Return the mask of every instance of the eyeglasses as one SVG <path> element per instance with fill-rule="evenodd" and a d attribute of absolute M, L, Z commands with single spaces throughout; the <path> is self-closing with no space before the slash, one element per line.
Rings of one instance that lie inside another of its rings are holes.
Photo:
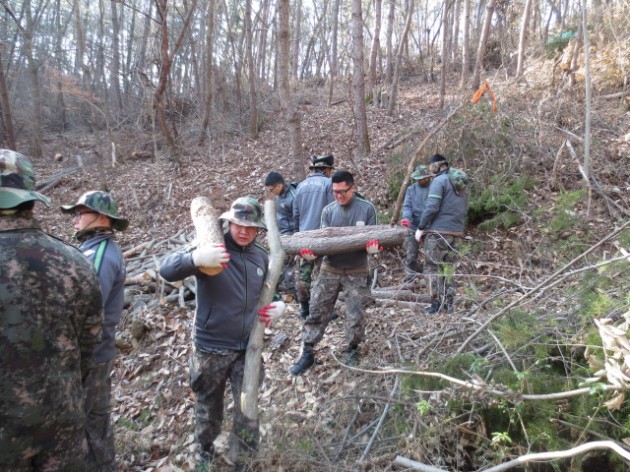
<path fill-rule="evenodd" d="M 81 217 L 82 216 L 86 214 L 94 214 L 97 212 L 91 211 L 83 211 L 79 212 L 76 212 L 74 213 L 72 218 L 75 219 L 80 219 Z"/>
<path fill-rule="evenodd" d="M 333 194 L 336 195 L 343 196 L 354 186 L 351 186 L 347 188 L 342 190 L 333 190 Z"/>

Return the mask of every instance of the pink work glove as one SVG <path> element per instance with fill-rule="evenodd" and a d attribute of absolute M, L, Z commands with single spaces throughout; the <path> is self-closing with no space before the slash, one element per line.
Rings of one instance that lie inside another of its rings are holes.
<path fill-rule="evenodd" d="M 264 325 L 268 328 L 273 320 L 279 317 L 284 313 L 286 306 L 283 301 L 276 301 L 259 309 L 258 313 L 259 315 L 260 322 L 266 324 Z"/>
<path fill-rule="evenodd" d="M 308 261 L 314 261 L 317 257 L 313 252 L 312 250 L 306 248 L 302 248 L 299 252 L 300 256 Z"/>
<path fill-rule="evenodd" d="M 376 254 L 382 251 L 383 247 L 379 245 L 379 241 L 377 240 L 370 240 L 366 245 L 365 247 L 368 254 Z"/>
<path fill-rule="evenodd" d="M 402 219 L 400 222 L 401 225 L 405 227 L 409 227 L 410 223 L 411 222 L 407 219 Z"/>

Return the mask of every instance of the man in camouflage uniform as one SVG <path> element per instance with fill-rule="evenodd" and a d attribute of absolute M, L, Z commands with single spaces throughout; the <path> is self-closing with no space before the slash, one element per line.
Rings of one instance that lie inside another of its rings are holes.
<path fill-rule="evenodd" d="M 468 198 L 465 189 L 457 190 L 449 176 L 449 164 L 444 156 L 435 153 L 429 160 L 429 169 L 435 176 L 429 188 L 429 194 L 416 233 L 416 240 L 420 243 L 424 240 L 425 260 L 424 273 L 428 276 L 431 305 L 424 311 L 429 314 L 441 312 L 452 312 L 456 290 L 453 277 L 457 255 L 456 244 L 457 239 L 464 236 L 465 220 L 468 208 Z"/>
<path fill-rule="evenodd" d="M 216 457 L 213 442 L 220 432 L 223 419 L 225 386 L 229 378 L 234 402 L 234 416 L 230 444 L 233 453 L 256 447 L 258 440 L 258 425 L 249 424 L 240 409 L 240 397 L 244 372 L 245 354 L 268 268 L 268 255 L 265 249 L 255 242 L 258 232 L 266 229 L 259 203 L 254 198 L 239 198 L 233 202 L 229 211 L 219 217 L 228 227 L 225 237 L 225 244 L 206 244 L 192 247 L 166 256 L 161 262 L 160 275 L 168 281 L 177 281 L 193 275 L 197 283 L 197 303 L 195 317 L 193 353 L 190 360 L 190 383 L 196 397 L 195 412 L 196 423 L 195 435 L 201 450 L 200 471 Z M 261 309 L 258 313 L 262 321 L 268 323 L 271 318 L 281 315 L 284 310 L 284 302 L 277 301 Z M 255 437 L 248 437 L 251 431 L 256 431 Z"/>
<path fill-rule="evenodd" d="M 289 369 L 292 375 L 301 375 L 315 363 L 314 347 L 322 338 L 326 328 L 332 318 L 333 309 L 341 290 L 345 291 L 345 337 L 348 345 L 345 351 L 347 364 L 356 365 L 360 356 L 359 345 L 365 337 L 364 306 L 369 299 L 370 291 L 369 285 L 368 254 L 378 253 L 381 249 L 377 240 L 371 240 L 362 250 L 340 254 L 324 256 L 318 277 L 313 287 L 310 314 L 303 323 L 302 336 L 303 346 L 301 358 Z M 338 171 L 332 177 L 332 190 L 336 201 L 326 206 L 322 213 L 321 228 L 372 225 L 377 225 L 377 215 L 375 207 L 368 201 L 356 195 L 353 175 L 346 171 Z M 317 256 L 307 247 L 299 251 L 307 259 L 313 259 Z"/>
<path fill-rule="evenodd" d="M 34 201 L 50 204 L 49 199 L 35 191 L 35 179 L 31 164 L 25 156 L 10 150 L 1 149 L 0 157 L 0 470 L 13 472 L 52 471 L 66 472 L 87 470 L 83 462 L 84 422 L 82 379 L 89 373 L 93 349 L 98 344 L 102 321 L 102 301 L 97 277 L 91 265 L 77 249 L 43 232 L 33 216 Z"/>
<path fill-rule="evenodd" d="M 403 206 L 402 218 L 400 224 L 406 227 L 410 230 L 403 244 L 403 246 L 406 251 L 405 266 L 406 280 L 411 280 L 419 271 L 418 263 L 419 245 L 415 238 L 415 233 L 422 214 L 427 197 L 432 176 L 426 165 L 419 164 L 411 175 L 411 178 L 415 180 L 414 184 L 409 186 L 406 191 Z"/>
<path fill-rule="evenodd" d="M 334 155 L 313 156 L 309 168 L 312 172 L 298 185 L 293 206 L 293 211 L 295 231 L 299 232 L 320 229 L 322 209 L 334 201 L 330 176 L 334 167 Z M 297 296 L 301 306 L 300 317 L 305 320 L 308 316 L 311 286 L 316 263 L 322 262 L 301 257 L 298 261 L 296 275 L 296 282 Z"/>
<path fill-rule="evenodd" d="M 114 230 L 123 231 L 127 229 L 129 221 L 118 216 L 118 207 L 116 201 L 110 194 L 100 191 L 91 191 L 83 194 L 74 205 L 61 205 L 62 212 L 72 214 L 75 236 L 81 244 L 80 250 L 94 266 L 98 276 L 104 304 L 104 321 L 101 340 L 93 355 L 94 365 L 84 382 L 85 395 L 86 435 L 89 448 L 87 459 L 89 470 L 95 472 L 111 472 L 115 470 L 114 433 L 110 422 L 111 404 L 111 374 L 116 354 L 115 338 L 116 328 L 122 314 L 124 302 L 124 286 L 126 271 L 121 249 L 114 239 Z"/>

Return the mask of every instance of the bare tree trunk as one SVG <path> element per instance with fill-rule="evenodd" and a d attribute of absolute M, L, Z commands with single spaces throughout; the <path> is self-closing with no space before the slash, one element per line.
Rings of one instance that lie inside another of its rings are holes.
<path fill-rule="evenodd" d="M 261 24 L 258 30 L 259 38 L 258 45 L 258 76 L 262 83 L 266 82 L 266 61 L 267 57 L 266 50 L 268 29 L 270 2 L 269 0 L 264 0 L 261 7 L 260 22 Z"/>
<path fill-rule="evenodd" d="M 588 189 L 588 203 L 587 207 L 589 217 L 591 213 L 592 193 L 592 188 L 590 184 L 590 158 L 591 136 L 591 111 L 592 89 L 590 63 L 590 42 L 588 26 L 587 5 L 586 0 L 582 0 L 581 4 L 582 14 L 582 25 L 584 40 L 585 68 L 585 111 L 584 134 L 584 162 L 583 160 L 584 176 Z"/>
<path fill-rule="evenodd" d="M 258 134 L 258 113 L 257 104 L 256 81 L 256 68 L 254 63 L 253 52 L 252 12 L 252 0 L 246 0 L 245 9 L 245 25 L 246 47 L 246 55 L 248 66 L 249 106 L 249 130 L 250 136 L 254 139 L 256 139 Z"/>
<path fill-rule="evenodd" d="M 466 82 L 470 69 L 470 16 L 471 6 L 470 4 L 471 0 L 464 0 L 464 28 L 462 46 L 462 65 L 460 81 L 460 88 L 463 88 Z"/>
<path fill-rule="evenodd" d="M 301 123 L 300 116 L 293 102 L 290 89 L 289 74 L 290 50 L 290 31 L 289 27 L 290 11 L 290 0 L 278 0 L 278 55 L 279 89 L 282 105 L 290 134 L 291 152 L 294 176 L 302 181 L 305 176 L 303 163 L 300 158 L 301 150 Z"/>
<path fill-rule="evenodd" d="M 124 63 L 124 69 L 122 78 L 123 82 L 123 93 L 126 97 L 130 93 L 131 89 L 131 84 L 130 77 L 132 72 L 131 67 L 133 56 L 133 51 L 132 46 L 135 42 L 136 9 L 131 9 L 131 21 L 130 23 Z"/>
<path fill-rule="evenodd" d="M 473 75 L 472 89 L 476 90 L 480 87 L 481 77 L 481 71 L 483 67 L 483 63 L 487 46 L 487 43 L 490 32 L 491 22 L 494 11 L 496 0 L 488 0 L 488 3 L 486 7 L 486 12 L 479 42 L 476 59 L 475 68 Z"/>
<path fill-rule="evenodd" d="M 199 139 L 199 145 L 204 146 L 210 120 L 212 113 L 213 85 L 213 67 L 214 30 L 215 16 L 215 0 L 208 0 L 208 6 L 206 26 L 206 50 L 205 63 L 206 67 L 205 76 L 205 91 L 204 110 Z"/>
<path fill-rule="evenodd" d="M 398 49 L 397 58 L 394 71 L 394 76 L 391 85 L 391 90 L 389 96 L 389 102 L 387 110 L 388 115 L 393 115 L 393 114 L 397 99 L 398 84 L 400 76 L 400 70 L 402 66 L 403 54 L 403 50 L 411 25 L 414 7 L 414 0 L 409 0 L 408 9 L 404 28 Z"/>
<path fill-rule="evenodd" d="M 461 0 L 455 0 L 454 7 L 452 10 L 452 17 L 451 21 L 452 25 L 452 32 L 450 36 L 449 41 L 450 60 L 452 64 L 455 64 L 457 55 L 458 45 L 459 32 L 460 18 Z"/>
<path fill-rule="evenodd" d="M 532 7 L 532 0 L 526 0 L 521 23 L 519 38 L 517 58 L 517 64 L 516 77 L 519 78 L 523 74 L 525 51 L 529 19 L 530 19 Z"/>
<path fill-rule="evenodd" d="M 173 59 L 180 47 L 186 34 L 188 28 L 193 14 L 196 7 L 196 0 L 193 1 L 184 19 L 182 28 L 173 48 L 172 54 L 169 50 L 169 32 L 167 20 L 168 8 L 168 0 L 155 0 L 157 9 L 160 16 L 161 38 L 160 50 L 161 56 L 161 64 L 158 84 L 154 93 L 155 103 L 155 116 L 160 125 L 174 160 L 178 160 L 178 154 L 174 139 L 169 129 L 164 112 L 164 94 L 166 90 Z"/>
<path fill-rule="evenodd" d="M 389 0 L 389 9 L 387 21 L 386 42 L 386 53 L 385 80 L 387 84 L 391 84 L 393 80 L 394 66 L 393 32 L 395 16 L 395 0 Z"/>
<path fill-rule="evenodd" d="M 3 61 L 2 60 L 2 49 L 0 45 L 0 102 L 2 110 L 2 122 L 5 133 L 6 145 L 8 149 L 16 150 L 16 144 L 13 126 L 13 122 L 10 103 L 7 86 L 5 78 Z"/>
<path fill-rule="evenodd" d="M 24 40 L 23 49 L 24 56 L 26 57 L 32 93 L 33 95 L 33 102 L 31 119 L 32 133 L 32 147 L 30 152 L 33 158 L 39 159 L 43 157 L 43 143 L 41 119 L 42 113 L 42 106 L 41 89 L 39 83 L 39 69 L 38 62 L 34 55 L 33 46 L 33 36 L 39 13 L 36 12 L 34 19 L 30 0 L 25 0 L 24 8 L 26 20 L 26 27 L 22 28 L 18 22 L 18 27 L 22 34 Z"/>
<path fill-rule="evenodd" d="M 439 107 L 441 110 L 444 106 L 446 83 L 446 77 L 448 66 L 448 46 L 449 20 L 450 0 L 444 0 L 442 18 L 442 41 L 440 81 L 440 92 Z"/>
<path fill-rule="evenodd" d="M 376 105 L 375 89 L 377 81 L 377 59 L 380 46 L 381 12 L 382 0 L 374 0 L 375 9 L 374 16 L 374 32 L 370 55 L 369 69 L 368 74 L 368 93 L 373 99 L 373 104 Z"/>
<path fill-rule="evenodd" d="M 291 77 L 296 78 L 298 77 L 300 50 L 301 25 L 302 9 L 302 5 L 301 0 L 295 0 L 295 25 L 293 37 L 293 57 L 291 65 Z"/>
<path fill-rule="evenodd" d="M 338 55 L 337 51 L 338 45 L 338 24 L 340 0 L 333 0 L 332 23 L 332 34 L 331 57 L 330 78 L 329 91 L 328 106 L 331 106 L 333 98 L 334 83 L 337 75 L 338 67 Z"/>
<path fill-rule="evenodd" d="M 118 106 L 118 110 L 122 112 L 124 108 L 121 92 L 120 81 L 121 76 L 120 73 L 120 41 L 119 43 L 120 30 L 118 18 L 118 14 L 116 6 L 117 0 L 110 0 L 112 20 L 112 47 L 113 51 L 112 55 L 111 72 L 110 79 L 114 92 L 115 99 Z"/>
<path fill-rule="evenodd" d="M 353 83 L 355 126 L 355 136 L 357 148 L 357 158 L 361 159 L 367 156 L 370 151 L 370 147 L 367 124 L 367 115 L 365 101 L 365 89 L 363 59 L 363 24 L 361 0 L 352 0 L 352 38 L 353 60 Z"/>

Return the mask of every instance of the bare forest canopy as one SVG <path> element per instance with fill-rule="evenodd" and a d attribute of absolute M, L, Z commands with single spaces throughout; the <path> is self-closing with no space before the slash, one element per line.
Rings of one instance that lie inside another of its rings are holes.
<path fill-rule="evenodd" d="M 0 31 L 0 145 L 21 149 L 36 158 L 44 156 L 45 134 L 87 130 L 98 135 L 96 153 L 104 159 L 117 158 L 123 150 L 138 156 L 152 154 L 163 148 L 168 158 L 177 160 L 183 148 L 191 143 L 220 145 L 236 134 L 245 133 L 255 138 L 264 123 L 270 100 L 279 99 L 291 134 L 290 149 L 298 175 L 302 173 L 303 150 L 295 93 L 301 87 L 327 87 L 329 105 L 351 97 L 356 121 L 352 153 L 358 158 L 370 154 L 370 141 L 366 121 L 366 103 L 386 108 L 390 115 L 396 111 L 399 82 L 414 77 L 440 86 L 439 108 L 443 107 L 445 95 L 478 88 L 486 71 L 499 70 L 517 78 L 527 73 L 532 54 L 558 54 L 573 40 L 564 57 L 557 56 L 560 67 L 574 79 L 581 63 L 576 60 L 583 42 L 583 25 L 588 25 L 594 52 L 610 46 L 614 53 L 598 60 L 609 62 L 611 70 L 602 91 L 623 87 L 628 72 L 627 0 L 604 2 L 537 0 L 520 1 L 470 0 L 416 2 L 408 0 L 342 2 L 338 0 L 235 2 L 154 0 L 105 1 L 79 0 L 52 2 L 40 0 L 1 0 L 3 22 Z M 117 148 L 116 130 L 136 129 L 146 133 L 146 140 L 131 150 Z"/>

